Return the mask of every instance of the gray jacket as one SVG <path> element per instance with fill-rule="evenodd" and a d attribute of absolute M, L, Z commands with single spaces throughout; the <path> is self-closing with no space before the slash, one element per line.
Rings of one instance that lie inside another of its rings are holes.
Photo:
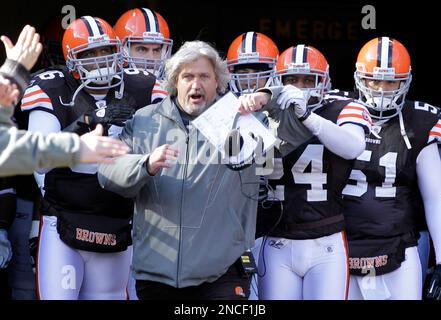
<path fill-rule="evenodd" d="M 245 250 L 253 246 L 255 233 L 258 186 L 259 177 L 252 166 L 240 172 L 232 171 L 220 162 L 220 155 L 208 141 L 194 128 L 186 129 L 176 106 L 169 97 L 161 102 L 138 110 L 133 119 L 127 123 L 120 137 L 131 149 L 131 154 L 117 158 L 115 165 L 100 165 L 98 177 L 102 187 L 126 197 L 135 198 L 135 209 L 133 225 L 133 267 L 136 279 L 161 282 L 176 287 L 186 287 L 216 280 L 234 263 Z M 179 151 L 178 162 L 169 169 L 162 169 L 154 176 L 148 175 L 145 164 L 150 153 L 157 147 L 167 143 L 174 145 Z"/>
<path fill-rule="evenodd" d="M 80 162 L 80 139 L 78 135 L 67 133 L 55 133 L 44 136 L 40 133 L 17 130 L 13 125 L 11 118 L 13 112 L 13 108 L 0 106 L 0 176 L 11 176 L 19 174 L 30 174 L 39 168 L 48 167 L 71 166 Z"/>

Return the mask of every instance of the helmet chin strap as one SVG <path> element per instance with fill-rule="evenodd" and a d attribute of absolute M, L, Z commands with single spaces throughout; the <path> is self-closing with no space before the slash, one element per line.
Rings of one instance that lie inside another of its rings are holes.
<path fill-rule="evenodd" d="M 62 100 L 61 96 L 59 96 L 60 103 L 65 106 L 69 106 L 72 107 L 74 106 L 74 102 L 76 98 L 80 91 L 90 83 L 93 81 L 90 79 L 83 82 L 82 83 L 75 91 L 70 102 L 66 103 Z M 122 99 L 124 90 L 124 81 L 122 81 L 119 90 L 118 90 L 115 91 L 115 98 L 120 99 Z"/>
<path fill-rule="evenodd" d="M 400 110 L 398 114 L 399 117 L 400 129 L 401 134 L 406 144 L 406 147 L 409 149 L 413 148 L 412 147 L 410 143 L 409 139 L 405 130 L 403 118 L 401 110 Z"/>
<path fill-rule="evenodd" d="M 405 142 L 407 149 L 411 149 L 412 147 L 410 141 L 408 137 L 405 129 L 404 122 L 401 110 L 398 113 L 399 122 L 400 128 L 400 132 Z M 374 125 L 378 127 L 382 125 L 391 119 L 392 118 L 389 118 L 381 120 L 375 122 Z M 372 133 L 376 138 L 381 139 L 381 138 L 378 133 L 373 130 L 372 129 Z"/>
<path fill-rule="evenodd" d="M 60 103 L 65 106 L 69 106 L 73 107 L 74 106 L 74 102 L 76 97 L 80 91 L 81 90 L 91 82 L 91 80 L 87 80 L 83 82 L 82 83 L 77 89 L 76 89 L 70 102 L 68 103 L 64 103 L 62 100 L 61 96 L 59 96 Z"/>
<path fill-rule="evenodd" d="M 121 81 L 120 87 L 119 90 L 115 90 L 115 98 L 120 99 L 122 99 L 125 85 L 124 81 Z"/>

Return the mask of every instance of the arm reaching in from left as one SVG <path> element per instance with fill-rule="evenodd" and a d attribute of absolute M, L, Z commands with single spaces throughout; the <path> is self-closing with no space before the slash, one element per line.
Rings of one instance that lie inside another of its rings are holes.
<path fill-rule="evenodd" d="M 7 36 L 1 36 L 0 39 L 3 43 L 5 47 L 7 58 L 5 62 L 0 69 L 0 73 L 3 77 L 8 79 L 16 85 L 19 92 L 19 94 L 13 101 L 17 101 L 19 95 L 23 94 L 30 80 L 30 71 L 35 64 L 42 50 L 42 44 L 39 42 L 40 38 L 39 34 L 35 32 L 35 28 L 28 25 L 26 25 L 21 32 L 15 46 Z"/>
<path fill-rule="evenodd" d="M 12 42 L 7 36 L 3 35 L 0 38 L 4 45 L 6 50 L 7 58 L 15 61 L 21 64 L 28 70 L 32 69 L 38 59 L 43 47 L 39 41 L 40 37 L 33 26 L 26 25 L 22 30 L 17 41 L 15 45 Z"/>
<path fill-rule="evenodd" d="M 95 130 L 81 136 L 80 139 L 80 162 L 85 163 L 98 163 L 113 164 L 114 162 L 110 157 L 114 157 L 123 155 L 127 153 L 130 148 L 121 141 L 108 137 L 102 136 L 104 130 L 102 125 L 98 124 Z"/>
<path fill-rule="evenodd" d="M 0 75 L 0 107 L 12 107 L 15 105 L 19 95 L 19 90 L 18 90 L 16 85 L 11 83 L 9 80 L 4 78 Z"/>
<path fill-rule="evenodd" d="M 244 115 L 257 111 L 261 109 L 270 101 L 271 97 L 270 93 L 264 92 L 256 92 L 256 93 L 241 95 L 239 98 L 239 103 L 238 112 Z"/>

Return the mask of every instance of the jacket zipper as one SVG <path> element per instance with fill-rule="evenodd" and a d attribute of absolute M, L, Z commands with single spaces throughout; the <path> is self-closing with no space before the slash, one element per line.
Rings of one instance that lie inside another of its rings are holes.
<path fill-rule="evenodd" d="M 184 188 L 188 165 L 188 159 L 189 157 L 188 152 L 189 134 L 190 133 L 185 130 L 186 136 L 186 161 L 184 167 L 182 179 L 181 190 L 181 198 L 180 213 L 179 218 L 180 216 L 179 231 L 179 240 L 178 259 L 176 279 L 176 287 L 180 288 L 179 287 L 179 283 L 180 281 L 179 276 L 179 272 L 181 268 L 182 261 L 181 257 L 182 243 L 182 215 L 183 211 L 184 195 Z"/>
<path fill-rule="evenodd" d="M 186 136 L 186 162 L 184 168 L 182 179 L 181 190 L 181 200 L 180 211 L 179 234 L 179 238 L 178 255 L 177 259 L 176 278 L 176 286 L 178 289 L 179 285 L 179 272 L 181 264 L 181 254 L 182 240 L 181 242 L 182 236 L 182 210 L 184 199 L 184 189 L 185 179 L 187 174 L 188 162 L 188 149 L 189 135 L 190 133 L 186 127 L 181 125 L 181 123 L 175 119 L 167 115 L 162 114 L 164 116 L 174 122 L 175 122 L 178 127 L 183 130 Z"/>

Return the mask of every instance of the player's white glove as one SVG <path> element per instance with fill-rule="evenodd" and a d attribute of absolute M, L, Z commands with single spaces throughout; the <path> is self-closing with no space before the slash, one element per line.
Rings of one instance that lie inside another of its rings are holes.
<path fill-rule="evenodd" d="M 8 235 L 6 230 L 4 229 L 0 229 L 0 269 L 5 268 L 6 268 L 12 256 L 12 248 L 7 236 Z"/>
<path fill-rule="evenodd" d="M 307 108 L 307 104 L 309 99 L 304 91 L 292 85 L 285 85 L 278 97 L 277 102 L 282 110 L 286 109 L 292 105 L 294 105 L 295 114 L 299 120 L 304 121 L 309 115 L 311 111 Z"/>
<path fill-rule="evenodd" d="M 247 158 L 242 158 L 243 155 L 241 154 L 244 143 L 244 140 L 238 129 L 233 129 L 227 136 L 224 146 L 225 153 L 227 156 L 228 161 L 225 166 L 234 171 L 239 171 L 244 169 L 252 165 L 257 159 L 261 159 L 264 153 L 263 150 L 263 141 L 262 137 L 258 136 L 250 135 L 257 143 L 255 148 L 252 154 Z"/>

